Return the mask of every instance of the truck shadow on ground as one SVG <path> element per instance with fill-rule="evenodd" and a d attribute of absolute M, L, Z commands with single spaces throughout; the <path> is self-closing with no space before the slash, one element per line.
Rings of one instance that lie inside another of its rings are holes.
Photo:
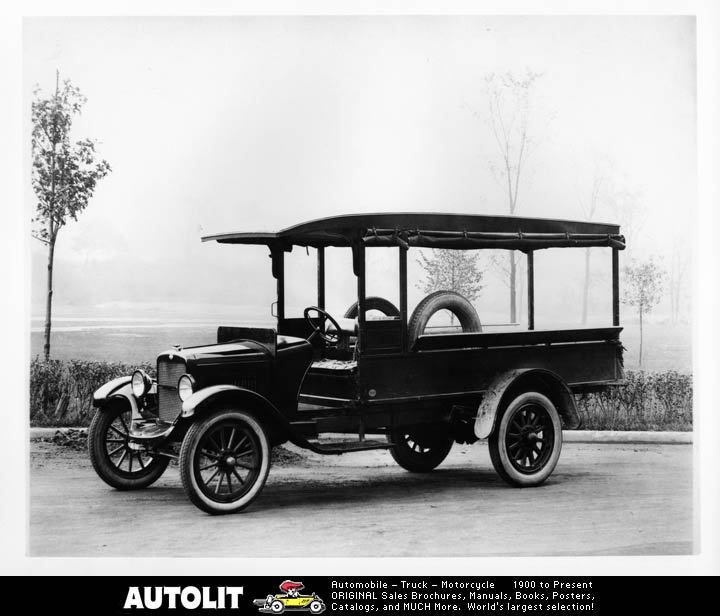
<path fill-rule="evenodd" d="M 524 498 L 552 489 L 570 479 L 567 475 L 554 476 L 542 485 L 535 488 L 523 489 L 515 488 L 507 484 L 492 470 L 464 469 L 439 469 L 431 473 L 416 474 L 399 471 L 391 474 L 368 475 L 351 479 L 334 471 L 319 472 L 309 479 L 307 475 L 292 477 L 271 474 L 261 495 L 241 516 L 251 516 L 279 509 L 301 511 L 340 507 L 355 504 L 364 508 L 375 505 L 381 506 L 389 504 L 405 505 L 442 506 L 448 493 L 452 493 L 452 499 L 463 498 L 463 492 L 475 491 L 479 494 L 524 493 Z M 157 486 L 146 491 L 147 499 L 173 504 L 187 501 L 181 488 Z"/>

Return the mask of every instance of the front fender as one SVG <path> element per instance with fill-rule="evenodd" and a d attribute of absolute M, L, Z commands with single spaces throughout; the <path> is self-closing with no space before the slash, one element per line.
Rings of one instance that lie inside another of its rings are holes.
<path fill-rule="evenodd" d="M 93 406 L 98 407 L 104 406 L 110 396 L 119 390 L 124 386 L 130 384 L 132 376 L 121 376 L 106 383 L 96 390 L 93 395 Z"/>
<path fill-rule="evenodd" d="M 140 417 L 135 397 L 132 392 L 131 381 L 132 376 L 123 376 L 115 379 L 103 385 L 94 392 L 93 397 L 93 406 L 100 408 L 105 407 L 109 399 L 116 397 L 123 397 L 127 399 L 132 411 L 132 416 L 134 419 Z"/>
<path fill-rule="evenodd" d="M 474 428 L 475 436 L 479 439 L 488 438 L 493 431 L 498 411 L 503 407 L 507 393 L 513 388 L 517 387 L 519 391 L 530 391 L 537 390 L 548 395 L 563 420 L 564 426 L 569 429 L 576 429 L 581 425 L 574 397 L 568 385 L 556 374 L 548 370 L 528 368 L 509 371 L 497 375 L 488 387 L 479 406 Z"/>

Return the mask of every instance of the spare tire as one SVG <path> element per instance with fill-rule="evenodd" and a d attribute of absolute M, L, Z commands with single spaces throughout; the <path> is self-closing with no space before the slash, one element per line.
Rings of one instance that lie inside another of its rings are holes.
<path fill-rule="evenodd" d="M 365 298 L 365 305 L 366 313 L 370 310 L 378 310 L 388 317 L 399 317 L 400 313 L 398 309 L 393 303 L 382 297 L 373 296 Z M 346 311 L 343 318 L 358 318 L 358 302 L 354 302 Z"/>
<path fill-rule="evenodd" d="M 458 293 L 451 291 L 441 290 L 426 296 L 417 306 L 413 312 L 408 327 L 408 335 L 411 347 L 420 335 L 422 335 L 431 317 L 440 310 L 448 310 L 455 315 L 460 323 L 464 332 L 482 332 L 480 319 L 475 309 L 467 299 Z"/>

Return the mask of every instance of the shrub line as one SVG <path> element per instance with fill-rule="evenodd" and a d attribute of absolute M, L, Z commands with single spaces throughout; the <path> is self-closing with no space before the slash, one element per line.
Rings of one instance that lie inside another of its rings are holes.
<path fill-rule="evenodd" d="M 623 384 L 600 391 L 576 396 L 577 408 L 585 430 L 644 431 L 692 431 L 692 410 L 693 388 L 692 376 L 675 371 L 657 372 L 628 371 Z M 93 414 L 92 393 L 103 384 L 116 377 L 130 374 L 138 367 L 154 377 L 155 368 L 152 364 L 132 365 L 123 363 L 76 360 L 42 360 L 37 357 L 30 362 L 30 422 L 32 426 L 88 426 Z"/>

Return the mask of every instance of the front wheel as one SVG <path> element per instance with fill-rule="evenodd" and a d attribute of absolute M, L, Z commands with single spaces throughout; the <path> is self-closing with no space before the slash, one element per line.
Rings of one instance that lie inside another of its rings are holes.
<path fill-rule="evenodd" d="M 203 511 L 212 514 L 224 514 L 237 512 L 248 506 L 260 493 L 268 476 L 270 463 L 270 445 L 265 430 L 253 415 L 242 410 L 224 409 L 207 416 L 191 426 L 182 443 L 179 462 L 183 487 L 190 501 Z"/>
<path fill-rule="evenodd" d="M 395 428 L 388 433 L 388 439 L 394 446 L 390 450 L 393 459 L 403 468 L 411 472 L 423 473 L 432 471 L 447 457 L 453 444 L 453 440 L 442 426 L 429 425 L 427 426 L 416 426 L 408 428 Z"/>
<path fill-rule="evenodd" d="M 88 432 L 88 449 L 91 462 L 98 476 L 109 485 L 120 490 L 131 490 L 145 488 L 158 480 L 168 466 L 169 458 L 152 453 L 142 449 L 136 449 L 130 441 L 129 432 L 132 415 L 129 405 L 121 400 L 110 401 L 109 407 L 97 411 L 92 420 Z"/>
<path fill-rule="evenodd" d="M 559 459 L 562 443 L 562 427 L 558 413 L 552 402 L 545 396 L 537 392 L 526 392 L 513 399 L 502 411 L 495 429 L 489 439 L 489 448 L 492 464 L 500 476 L 509 484 L 521 487 L 530 487 L 539 485 L 545 481 L 553 471 Z"/>

